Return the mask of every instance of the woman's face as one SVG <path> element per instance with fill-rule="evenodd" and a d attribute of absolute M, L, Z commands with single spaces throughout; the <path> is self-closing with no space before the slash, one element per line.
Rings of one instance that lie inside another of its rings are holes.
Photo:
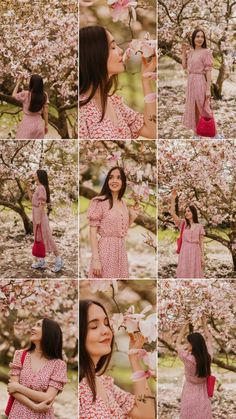
<path fill-rule="evenodd" d="M 37 321 L 35 325 L 32 327 L 31 332 L 30 341 L 34 343 L 39 342 L 41 341 L 42 337 L 42 325 L 43 321 L 42 319 L 38 321 Z"/>
<path fill-rule="evenodd" d="M 33 176 L 34 179 L 37 183 L 38 179 L 37 172 L 35 172 Z"/>
<path fill-rule="evenodd" d="M 109 321 L 105 313 L 101 307 L 96 305 L 97 304 L 92 304 L 88 310 L 88 330 L 85 345 L 87 351 L 92 359 L 96 365 L 100 358 L 105 355 L 109 354 L 111 352 L 112 332 L 109 326 Z"/>
<path fill-rule="evenodd" d="M 199 33 L 198 31 L 194 40 L 195 47 L 202 47 L 202 46 L 204 42 L 204 35 L 202 31 L 199 31 Z"/>
<path fill-rule="evenodd" d="M 193 219 L 193 215 L 189 207 L 187 207 L 185 211 L 185 218 L 189 220 L 192 220 Z"/>
<path fill-rule="evenodd" d="M 107 35 L 109 48 L 109 54 L 107 64 L 107 69 L 109 77 L 123 72 L 124 70 L 124 64 L 122 60 L 123 52 L 121 48 L 117 45 L 113 37 L 110 32 L 107 31 Z"/>
<path fill-rule="evenodd" d="M 114 169 L 110 174 L 109 176 L 108 183 L 109 188 L 111 192 L 118 192 L 120 191 L 122 187 L 122 183 L 120 171 L 118 169 Z"/>
<path fill-rule="evenodd" d="M 192 346 L 190 342 L 188 341 L 187 340 L 186 349 L 188 352 L 192 352 Z"/>

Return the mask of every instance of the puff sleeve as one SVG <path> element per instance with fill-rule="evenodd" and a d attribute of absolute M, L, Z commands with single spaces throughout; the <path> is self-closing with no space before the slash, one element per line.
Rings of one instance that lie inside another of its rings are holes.
<path fill-rule="evenodd" d="M 205 71 L 209 71 L 212 70 L 213 62 L 213 60 L 212 51 L 208 49 L 206 49 L 204 55 L 203 59 L 204 63 L 204 69 Z"/>
<path fill-rule="evenodd" d="M 199 229 L 199 236 L 204 235 L 205 235 L 205 231 L 203 226 L 200 224 Z"/>
<path fill-rule="evenodd" d="M 14 354 L 13 361 L 9 364 L 10 370 L 10 375 L 12 376 L 16 376 L 20 375 L 21 369 L 22 371 L 22 366 L 21 359 L 23 352 L 23 350 L 16 350 Z"/>
<path fill-rule="evenodd" d="M 89 225 L 92 227 L 98 227 L 100 226 L 103 214 L 103 202 L 98 199 L 94 198 L 93 198 L 91 202 L 88 210 L 88 214 L 87 216 L 89 221 Z"/>
<path fill-rule="evenodd" d="M 59 390 L 60 391 L 62 391 L 64 386 L 67 382 L 67 368 L 66 364 L 63 360 L 59 359 L 58 358 L 55 362 L 55 363 L 52 374 L 49 381 L 49 386 L 53 387 Z"/>
<path fill-rule="evenodd" d="M 123 117 L 130 129 L 131 133 L 131 139 L 135 139 L 139 137 L 139 133 L 144 124 L 144 115 L 140 113 L 135 111 L 126 105 L 121 97 L 117 95 L 115 95 L 113 101 L 114 99 L 114 105 L 118 107 Z"/>
<path fill-rule="evenodd" d="M 28 91 L 23 90 L 23 91 L 20 92 L 16 94 L 16 99 L 21 102 L 22 102 L 22 103 L 26 101 L 28 97 Z"/>

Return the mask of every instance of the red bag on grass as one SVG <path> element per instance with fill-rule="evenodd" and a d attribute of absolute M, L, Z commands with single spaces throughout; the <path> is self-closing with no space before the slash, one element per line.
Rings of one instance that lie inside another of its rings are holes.
<path fill-rule="evenodd" d="M 35 232 L 35 236 L 34 243 L 32 249 L 32 255 L 39 258 L 44 258 L 46 254 L 45 247 L 42 236 L 41 224 L 37 224 Z"/>
<path fill-rule="evenodd" d="M 185 220 L 182 224 L 180 233 L 180 237 L 177 240 L 177 254 L 179 254 L 181 249 L 182 243 L 183 232 L 185 227 Z"/>
<path fill-rule="evenodd" d="M 13 403 L 15 399 L 13 395 L 10 395 L 8 401 L 5 411 L 5 415 L 8 416 L 9 416 Z M 23 367 L 24 362 L 27 352 L 28 351 L 23 351 L 21 358 L 21 363 Z"/>

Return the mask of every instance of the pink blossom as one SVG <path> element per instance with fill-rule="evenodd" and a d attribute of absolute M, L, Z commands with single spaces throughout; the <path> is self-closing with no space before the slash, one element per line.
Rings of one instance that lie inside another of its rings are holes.
<path fill-rule="evenodd" d="M 111 10 L 111 13 L 113 21 L 116 22 L 120 20 L 126 20 L 129 16 L 129 10 L 130 10 L 132 14 L 133 20 L 136 20 L 136 13 L 135 9 L 137 6 L 137 2 L 132 0 L 108 0 L 107 3 Z"/>

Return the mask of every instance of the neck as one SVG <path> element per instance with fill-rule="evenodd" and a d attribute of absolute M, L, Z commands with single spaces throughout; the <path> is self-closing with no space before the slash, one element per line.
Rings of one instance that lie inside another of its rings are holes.
<path fill-rule="evenodd" d="M 94 366 L 94 370 L 95 370 L 99 361 L 100 357 L 92 357 L 92 359 Z"/>
<path fill-rule="evenodd" d="M 113 201 L 118 201 L 118 192 L 112 192 Z"/>
<path fill-rule="evenodd" d="M 202 49 L 202 46 L 195 46 L 195 50 L 196 48 L 197 50 Z"/>

